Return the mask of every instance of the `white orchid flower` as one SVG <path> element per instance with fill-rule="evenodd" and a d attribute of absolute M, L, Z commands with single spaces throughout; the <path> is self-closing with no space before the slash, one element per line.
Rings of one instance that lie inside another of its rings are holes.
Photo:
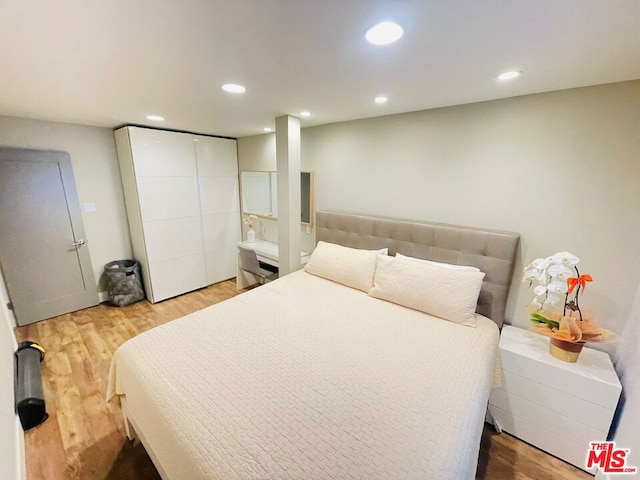
<path fill-rule="evenodd" d="M 548 267 L 548 272 L 552 279 L 558 279 L 566 283 L 566 280 L 570 277 L 575 276 L 575 271 L 571 268 L 565 264 L 553 264 Z"/>
<path fill-rule="evenodd" d="M 530 287 L 534 286 L 532 307 L 547 310 L 555 314 L 568 306 L 572 309 L 577 309 L 580 314 L 580 320 L 582 320 L 582 315 L 578 306 L 577 291 L 575 299 L 568 303 L 569 279 L 573 282 L 578 281 L 584 277 L 583 284 L 587 281 L 591 281 L 591 277 L 586 275 L 580 276 L 579 280 L 575 278 L 578 274 L 576 266 L 580 261 L 578 257 L 567 251 L 563 251 L 546 258 L 537 258 L 524 269 L 523 281 L 527 282 Z"/>
<path fill-rule="evenodd" d="M 558 252 L 550 257 L 553 262 L 566 265 L 573 266 L 577 265 L 581 261 L 578 257 L 570 253 L 571 252 Z"/>
<path fill-rule="evenodd" d="M 540 270 L 544 270 L 550 265 L 551 261 L 550 257 L 546 257 L 548 258 L 539 258 L 535 260 L 534 261 L 535 268 L 539 269 Z"/>
<path fill-rule="evenodd" d="M 547 287 L 543 285 L 539 285 L 534 288 L 533 292 L 536 297 L 544 297 L 547 293 Z"/>
<path fill-rule="evenodd" d="M 548 276 L 546 271 L 540 271 L 536 279 L 538 283 L 542 285 L 546 285 L 548 284 L 550 280 Z"/>
<path fill-rule="evenodd" d="M 568 287 L 566 282 L 564 282 L 552 281 L 547 287 L 548 292 L 555 295 L 562 295 L 566 294 Z"/>
<path fill-rule="evenodd" d="M 535 269 L 528 269 L 530 270 L 526 270 L 523 276 L 523 282 L 533 281 L 538 275 L 540 273 Z"/>
<path fill-rule="evenodd" d="M 540 268 L 545 260 L 545 259 L 542 258 L 538 258 L 534 260 L 525 268 L 525 270 L 538 269 Z"/>
<path fill-rule="evenodd" d="M 562 299 L 562 296 L 549 292 L 546 299 L 545 303 L 548 303 L 552 305 L 556 306 L 560 304 Z"/>
<path fill-rule="evenodd" d="M 539 305 L 540 307 L 538 308 L 544 308 L 545 304 L 549 303 L 548 302 L 548 300 L 546 296 L 544 297 L 534 297 L 533 304 L 535 305 Z"/>

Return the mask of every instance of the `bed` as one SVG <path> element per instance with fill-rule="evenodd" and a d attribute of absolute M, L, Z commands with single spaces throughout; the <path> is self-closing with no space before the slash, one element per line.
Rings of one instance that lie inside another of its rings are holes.
<path fill-rule="evenodd" d="M 303 270 L 142 334 L 123 344 L 114 355 L 110 373 L 108 398 L 119 396 L 129 437 L 138 436 L 164 479 L 470 479 L 474 477 L 488 397 L 495 378 L 499 330 L 504 314 L 518 240 L 518 234 L 324 212 L 317 212 L 317 241 L 369 250 L 388 248 L 390 253 L 478 267 L 485 273 L 478 299 L 474 329 L 381 299 Z"/>

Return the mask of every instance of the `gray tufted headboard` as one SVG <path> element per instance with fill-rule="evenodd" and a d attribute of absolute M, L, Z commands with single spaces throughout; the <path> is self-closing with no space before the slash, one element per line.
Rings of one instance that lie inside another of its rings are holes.
<path fill-rule="evenodd" d="M 355 248 L 374 249 L 388 247 L 390 256 L 397 252 L 409 256 L 454 264 L 475 266 L 485 273 L 485 277 L 478 301 L 477 312 L 491 319 L 501 328 L 503 322 L 519 238 L 517 233 L 435 223 L 419 222 L 326 212 L 316 212 L 316 241 L 324 241 Z"/>

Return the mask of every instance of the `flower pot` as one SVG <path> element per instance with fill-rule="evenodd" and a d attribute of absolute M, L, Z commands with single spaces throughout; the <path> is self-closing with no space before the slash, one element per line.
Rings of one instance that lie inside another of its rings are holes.
<path fill-rule="evenodd" d="M 575 343 L 566 341 L 551 337 L 549 351 L 552 356 L 566 362 L 575 363 L 577 360 L 584 346 L 584 342 Z"/>
<path fill-rule="evenodd" d="M 251 243 L 255 242 L 256 238 L 256 234 L 253 228 L 250 227 L 247 233 L 247 241 Z"/>

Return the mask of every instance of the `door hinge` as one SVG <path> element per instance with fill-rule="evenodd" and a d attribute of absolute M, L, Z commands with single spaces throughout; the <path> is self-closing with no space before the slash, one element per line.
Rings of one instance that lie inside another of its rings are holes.
<path fill-rule="evenodd" d="M 13 306 L 12 302 L 8 302 L 6 305 L 8 310 L 12 310 L 13 312 Z"/>

